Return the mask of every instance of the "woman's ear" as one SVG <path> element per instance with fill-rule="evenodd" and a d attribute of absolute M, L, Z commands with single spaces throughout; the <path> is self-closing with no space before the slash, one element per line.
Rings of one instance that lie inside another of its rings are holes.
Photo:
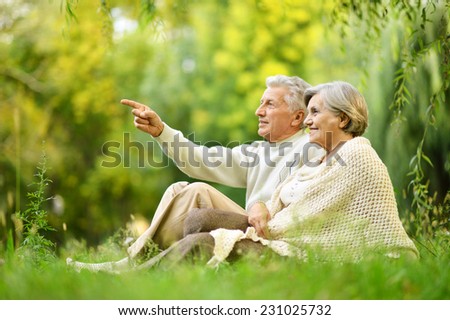
<path fill-rule="evenodd" d="M 341 113 L 340 118 L 339 128 L 341 129 L 345 129 L 349 124 L 350 123 L 350 119 L 347 114 L 343 113 Z"/>

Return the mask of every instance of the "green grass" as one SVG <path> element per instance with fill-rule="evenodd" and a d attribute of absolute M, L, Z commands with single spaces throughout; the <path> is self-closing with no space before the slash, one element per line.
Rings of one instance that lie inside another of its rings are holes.
<path fill-rule="evenodd" d="M 85 299 L 106 300 L 159 300 L 256 299 L 280 300 L 339 299 L 431 299 L 435 300 L 450 299 L 450 255 L 448 250 L 442 256 L 436 257 L 424 251 L 419 261 L 376 259 L 362 262 L 345 264 L 316 262 L 300 262 L 296 260 L 273 257 L 262 259 L 244 259 L 233 264 L 223 265 L 217 269 L 212 269 L 201 264 L 181 264 L 169 269 L 155 269 L 134 273 L 115 275 L 84 271 L 77 273 L 67 268 L 62 257 L 44 268 L 38 269 L 15 259 L 6 261 L 0 268 L 0 299 L 25 299 L 38 300 L 62 299 L 75 300 Z"/>

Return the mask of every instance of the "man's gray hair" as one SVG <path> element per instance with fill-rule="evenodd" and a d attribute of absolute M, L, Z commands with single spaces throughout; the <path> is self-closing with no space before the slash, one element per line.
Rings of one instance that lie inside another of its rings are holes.
<path fill-rule="evenodd" d="M 329 83 L 321 84 L 307 89 L 304 95 L 304 102 L 306 106 L 314 95 L 319 94 L 326 108 L 338 116 L 343 113 L 349 117 L 349 122 L 343 130 L 346 132 L 351 134 L 355 137 L 363 134 L 368 125 L 368 110 L 366 102 L 363 96 L 355 87 L 348 83 L 343 81 L 335 81 Z"/>
<path fill-rule="evenodd" d="M 306 113 L 306 106 L 304 102 L 304 96 L 305 90 L 312 86 L 302 79 L 296 76 L 276 75 L 267 77 L 266 82 L 266 86 L 269 88 L 284 87 L 288 89 L 288 94 L 284 98 L 284 99 L 288 106 L 289 111 L 293 112 L 298 110 L 302 110 Z"/>

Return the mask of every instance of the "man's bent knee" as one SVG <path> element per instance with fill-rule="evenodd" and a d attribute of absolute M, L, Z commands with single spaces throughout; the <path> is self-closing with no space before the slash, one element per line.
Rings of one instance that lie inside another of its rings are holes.
<path fill-rule="evenodd" d="M 202 182 L 195 182 L 191 183 L 186 186 L 185 187 L 186 192 L 200 193 L 205 192 L 209 190 L 213 189 L 213 187 L 206 183 Z"/>
<path fill-rule="evenodd" d="M 189 182 L 185 181 L 180 181 L 172 184 L 166 189 L 171 192 L 173 196 L 177 194 L 182 190 L 188 186 L 189 184 Z"/>

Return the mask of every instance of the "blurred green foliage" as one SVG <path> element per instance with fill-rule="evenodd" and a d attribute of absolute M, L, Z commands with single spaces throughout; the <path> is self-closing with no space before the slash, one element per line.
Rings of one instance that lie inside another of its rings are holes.
<path fill-rule="evenodd" d="M 367 136 L 387 166 L 394 184 L 401 214 L 409 231 L 415 234 L 438 227 L 447 232 L 450 176 L 449 52 L 449 5 L 444 1 L 429 1 L 424 8 L 419 0 L 410 5 L 403 1 L 371 1 L 364 5 L 356 1 L 259 0 L 221 1 L 195 1 L 167 0 L 162 2 L 129 0 L 93 1 L 44 1 L 18 0 L 0 2 L 0 244 L 6 245 L 8 230 L 20 228 L 14 213 L 26 207 L 26 195 L 45 142 L 45 151 L 48 157 L 49 196 L 55 196 L 48 209 L 50 224 L 59 231 L 51 235 L 58 244 L 76 236 L 96 245 L 119 228 L 139 217 L 150 219 L 165 189 L 173 182 L 190 179 L 178 171 L 148 136 L 134 128 L 129 110 L 118 103 L 121 98 L 133 99 L 152 106 L 169 125 L 182 131 L 200 144 L 234 145 L 257 139 L 257 122 L 254 113 L 265 86 L 265 77 L 276 74 L 298 75 L 312 84 L 340 79 L 351 82 L 363 92 L 369 104 L 370 124 Z M 120 165 L 113 168 L 104 166 L 111 158 L 105 152 L 109 142 L 119 142 Z M 216 186 L 242 205 L 244 200 L 244 190 Z M 417 224 L 419 211 L 424 215 Z M 428 218 L 428 226 L 421 225 Z"/>

